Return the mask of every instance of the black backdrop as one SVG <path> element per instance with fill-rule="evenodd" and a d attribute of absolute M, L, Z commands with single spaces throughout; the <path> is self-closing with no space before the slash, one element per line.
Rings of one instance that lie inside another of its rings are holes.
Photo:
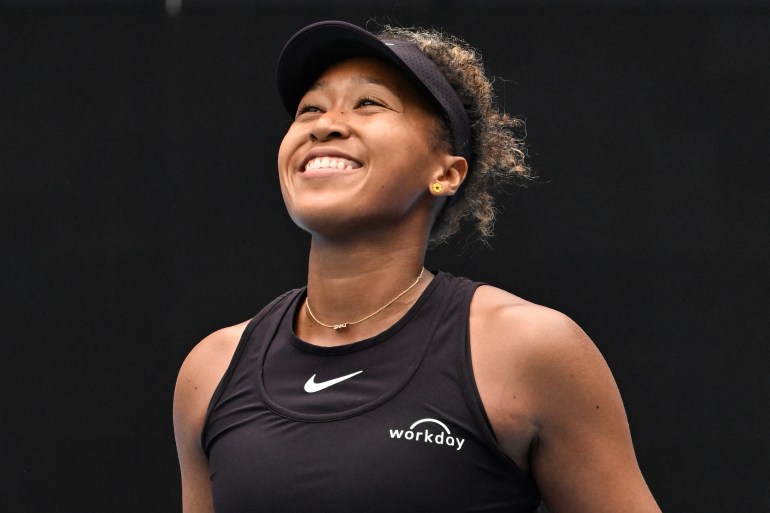
<path fill-rule="evenodd" d="M 7 512 L 155 512 L 179 510 L 179 484 L 171 422 L 172 392 L 177 369 L 192 346 L 210 331 L 248 318 L 277 293 L 304 283 L 308 238 L 287 219 L 277 187 L 274 152 L 289 118 L 280 108 L 273 77 L 275 59 L 285 39 L 302 25 L 328 17 L 364 24 L 368 19 L 446 28 L 481 48 L 506 110 L 527 117 L 531 161 L 540 179 L 501 197 L 497 236 L 489 249 L 465 233 L 429 255 L 429 266 L 487 281 L 570 314 L 588 331 L 611 365 L 624 397 L 640 464 L 664 511 L 770 512 L 768 355 L 770 96 L 770 8 L 759 2 L 502 2 L 329 2 L 314 7 L 301 2 L 185 1 L 181 14 L 169 16 L 159 1 L 7 1 L 0 2 L 0 175 L 2 179 L 2 414 L 0 511 Z"/>

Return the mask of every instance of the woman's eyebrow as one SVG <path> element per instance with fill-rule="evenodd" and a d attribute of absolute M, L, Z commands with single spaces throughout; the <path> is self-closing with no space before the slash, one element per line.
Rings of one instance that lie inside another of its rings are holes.
<path fill-rule="evenodd" d="M 384 86 L 388 86 L 383 80 L 367 75 L 358 75 L 351 78 L 355 83 L 360 84 L 372 84 Z"/>
<path fill-rule="evenodd" d="M 308 88 L 307 92 L 322 90 L 328 88 L 328 82 L 327 82 L 323 80 L 317 80 L 312 86 Z"/>

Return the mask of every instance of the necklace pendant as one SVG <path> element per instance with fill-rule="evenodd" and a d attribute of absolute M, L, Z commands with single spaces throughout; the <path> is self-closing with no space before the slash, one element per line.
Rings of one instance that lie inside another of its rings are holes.
<path fill-rule="evenodd" d="M 341 323 L 343 324 L 339 324 L 333 325 L 333 329 L 336 330 L 340 330 L 346 328 L 348 325 L 348 323 Z"/>

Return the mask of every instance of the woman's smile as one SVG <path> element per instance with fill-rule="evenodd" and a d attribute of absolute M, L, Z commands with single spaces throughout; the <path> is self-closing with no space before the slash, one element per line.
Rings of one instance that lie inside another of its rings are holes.
<path fill-rule="evenodd" d="M 343 175 L 362 169 L 362 163 L 348 155 L 337 151 L 320 148 L 312 150 L 304 159 L 304 165 L 300 166 L 300 171 L 303 177 L 315 177 Z"/>

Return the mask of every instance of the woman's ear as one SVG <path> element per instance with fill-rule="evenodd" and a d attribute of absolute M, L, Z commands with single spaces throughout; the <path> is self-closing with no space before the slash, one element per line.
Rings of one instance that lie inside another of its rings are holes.
<path fill-rule="evenodd" d="M 444 165 L 431 176 L 431 182 L 429 186 L 430 192 L 436 196 L 451 196 L 455 194 L 467 176 L 468 168 L 467 160 L 463 157 L 451 155 L 446 155 L 444 159 Z"/>

